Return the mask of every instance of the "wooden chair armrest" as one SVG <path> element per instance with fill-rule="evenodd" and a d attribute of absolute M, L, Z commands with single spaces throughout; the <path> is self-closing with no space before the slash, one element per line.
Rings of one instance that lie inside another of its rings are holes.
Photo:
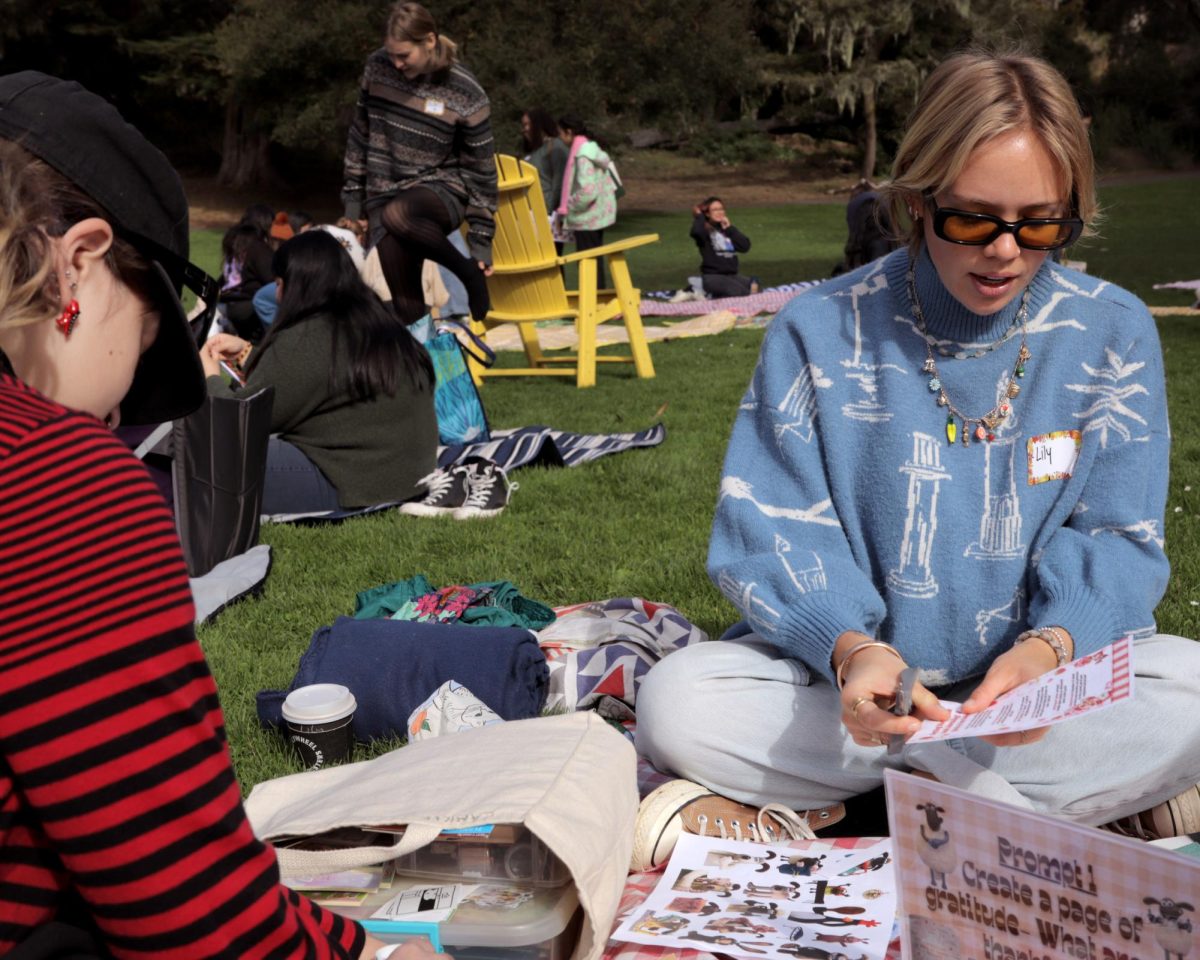
<path fill-rule="evenodd" d="M 585 259 L 606 256 L 659 241 L 659 234 L 651 234 L 627 238 L 597 247 L 564 256 L 558 258 L 558 264 L 564 264 L 578 261 Z"/>

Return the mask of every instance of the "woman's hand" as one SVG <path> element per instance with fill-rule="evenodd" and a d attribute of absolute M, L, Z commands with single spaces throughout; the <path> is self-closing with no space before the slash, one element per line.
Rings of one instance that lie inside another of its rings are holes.
<path fill-rule="evenodd" d="M 494 272 L 494 268 L 491 264 L 487 264 L 482 261 L 477 261 L 479 267 L 486 277 L 492 276 Z"/>
<path fill-rule="evenodd" d="M 963 712 L 967 714 L 976 713 L 988 707 L 1002 694 L 1057 667 L 1057 658 L 1054 650 L 1045 642 L 1036 638 L 1031 638 L 1016 645 L 995 659 L 981 682 L 963 705 Z M 1044 737 L 1049 728 L 1043 727 L 1009 734 L 998 734 L 980 738 L 995 746 L 1013 746 L 1037 742 Z"/>
<path fill-rule="evenodd" d="M 877 646 L 858 651 L 844 674 L 844 686 L 841 692 L 842 720 L 855 743 L 865 746 L 885 746 L 891 735 L 908 736 L 917 731 L 923 719 L 942 720 L 949 716 L 933 694 L 919 682 L 913 688 L 913 713 L 905 718 L 890 714 L 889 709 L 894 700 L 900 674 L 907 666 L 900 658 Z M 862 635 L 860 642 L 871 639 Z"/>
<path fill-rule="evenodd" d="M 417 937 L 401 944 L 389 954 L 388 960 L 432 960 L 439 957 L 445 960 L 445 955 L 439 954 L 426 937 Z M 359 955 L 359 960 L 373 960 L 378 950 L 382 949 L 386 944 L 368 934 L 363 949 Z"/>
<path fill-rule="evenodd" d="M 227 333 L 219 333 L 208 339 L 200 348 L 200 359 L 206 376 L 220 376 L 219 362 L 223 360 L 232 361 L 239 357 L 251 346 L 248 341 Z"/>

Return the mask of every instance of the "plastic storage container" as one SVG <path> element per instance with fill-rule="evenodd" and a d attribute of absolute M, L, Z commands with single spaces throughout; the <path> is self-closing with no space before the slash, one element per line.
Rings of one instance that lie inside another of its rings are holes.
<path fill-rule="evenodd" d="M 415 852 L 395 859 L 396 873 L 455 882 L 499 881 L 520 883 L 535 886 L 561 886 L 571 878 L 568 869 L 538 838 L 521 825 L 499 824 L 483 828 L 473 828 L 460 832 L 444 832 L 433 842 Z"/>
<path fill-rule="evenodd" d="M 388 944 L 425 934 L 456 960 L 568 960 L 577 943 L 582 920 L 576 889 L 572 883 L 556 887 L 537 887 L 515 884 L 479 884 L 473 895 L 475 900 L 461 903 L 449 919 L 435 925 L 416 922 L 370 920 L 371 915 L 401 891 L 430 885 L 425 881 L 397 876 L 390 889 L 376 891 L 360 904 L 351 907 L 333 906 L 325 908 L 360 921 L 371 934 Z"/>

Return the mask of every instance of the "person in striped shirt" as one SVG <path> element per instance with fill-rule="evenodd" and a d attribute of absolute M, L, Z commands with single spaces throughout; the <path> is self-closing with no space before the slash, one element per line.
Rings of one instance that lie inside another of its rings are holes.
<path fill-rule="evenodd" d="M 420 279 L 424 260 L 431 259 L 452 271 L 466 288 L 471 316 L 481 321 L 491 308 L 485 278 L 491 271 L 497 184 L 489 99 L 474 75 L 458 60 L 456 43 L 439 33 L 432 15 L 417 2 L 400 2 L 391 9 L 383 47 L 368 57 L 345 153 L 343 199 L 347 219 L 362 221 L 365 214 L 370 246 L 376 246 L 397 315 L 409 325 L 427 313 Z M 459 252 L 447 237 L 466 222 L 469 256 Z"/>
<path fill-rule="evenodd" d="M 275 853 L 252 835 L 232 768 L 218 693 L 193 631 L 193 605 L 173 518 L 143 467 L 111 433 L 118 422 L 149 423 L 185 415 L 202 402 L 205 386 L 197 352 L 178 294 L 183 283 L 198 286 L 215 306 L 217 284 L 188 262 L 188 210 L 180 181 L 166 159 L 106 102 L 75 84 L 27 70 L 0 79 L 0 585 L 0 956 L 29 957 L 278 958 L 358 958 L 384 949 L 359 927 L 280 885 Z M 432 948 L 405 945 L 402 960 L 418 960 Z"/>

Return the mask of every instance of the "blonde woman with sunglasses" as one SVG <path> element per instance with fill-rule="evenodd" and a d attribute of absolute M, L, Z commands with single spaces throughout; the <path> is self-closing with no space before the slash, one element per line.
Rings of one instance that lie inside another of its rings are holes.
<path fill-rule="evenodd" d="M 907 247 L 796 297 L 771 325 L 732 432 L 708 559 L 710 576 L 745 618 L 720 642 L 689 648 L 656 665 L 639 693 L 638 747 L 657 765 L 682 777 L 646 800 L 640 827 L 647 859 L 663 857 L 663 839 L 700 815 L 748 824 L 769 800 L 806 812 L 811 826 L 835 823 L 850 800 L 880 786 L 885 768 L 927 771 L 942 781 L 1027 808 L 1096 826 L 1122 817 L 1124 829 L 1144 837 L 1200 830 L 1199 644 L 1158 633 L 1153 614 L 1169 580 L 1162 533 L 1170 445 L 1162 359 L 1154 322 L 1142 302 L 1118 287 L 1051 262 L 1050 254 L 1094 230 L 1097 219 L 1092 156 L 1076 99 L 1058 71 L 1034 57 L 971 52 L 944 62 L 925 83 L 883 193 Z M 1017 685 L 1132 635 L 1136 695 L 1108 710 L 1038 730 L 885 750 L 883 745 L 947 714 L 937 699 L 959 701 L 974 714 Z M 918 668 L 910 716 L 890 712 L 902 670 Z"/>

